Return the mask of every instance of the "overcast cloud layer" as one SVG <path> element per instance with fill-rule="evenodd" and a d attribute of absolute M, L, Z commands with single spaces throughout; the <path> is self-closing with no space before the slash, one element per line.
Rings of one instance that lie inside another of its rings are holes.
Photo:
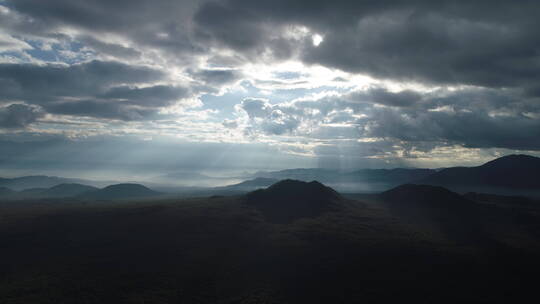
<path fill-rule="evenodd" d="M 540 4 L 536 1 L 305 1 L 213 1 L 133 0 L 125 1 L 47 0 L 0 1 L 0 140 L 9 152 L 1 155 L 0 165 L 11 170 L 35 159 L 35 170 L 49 171 L 56 167 L 80 167 L 80 162 L 67 164 L 69 156 L 44 152 L 61 147 L 79 156 L 90 144 L 97 152 L 84 158 L 89 168 L 114 167 L 107 159 L 121 158 L 123 163 L 146 170 L 155 163 L 155 170 L 204 170 L 247 166 L 240 159 L 256 154 L 248 170 L 311 166 L 343 168 L 412 166 L 435 167 L 477 164 L 500 155 L 518 152 L 540 154 Z M 109 148 L 124 145 L 132 147 L 130 153 Z M 196 161 L 184 151 L 197 155 Z M 175 159 L 164 163 L 163 158 Z"/>

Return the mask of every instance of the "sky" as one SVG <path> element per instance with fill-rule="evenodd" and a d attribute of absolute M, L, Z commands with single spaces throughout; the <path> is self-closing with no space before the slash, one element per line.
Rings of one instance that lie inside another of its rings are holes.
<path fill-rule="evenodd" d="M 214 175 L 305 167 L 347 170 L 366 168 L 473 166 L 503 155 L 518 153 L 540 155 L 540 3 L 536 1 L 364 1 L 275 0 L 271 1 L 228 0 L 223 1 L 123 0 L 0 0 L 0 175 L 46 174 L 93 178 L 142 178 L 177 172 L 198 172 Z"/>

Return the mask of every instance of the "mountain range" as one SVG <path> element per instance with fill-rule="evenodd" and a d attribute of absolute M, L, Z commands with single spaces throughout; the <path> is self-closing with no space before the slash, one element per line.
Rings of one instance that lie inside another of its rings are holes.
<path fill-rule="evenodd" d="M 474 191 L 480 189 L 486 192 L 494 192 L 498 193 L 507 192 L 519 192 L 536 191 L 540 190 L 540 158 L 526 155 L 509 155 L 491 161 L 476 167 L 459 167 L 447 168 L 419 180 L 419 183 L 426 184 L 443 186 L 461 192 Z"/>
<path fill-rule="evenodd" d="M 436 170 L 432 169 L 399 168 L 393 169 L 365 169 L 347 172 L 325 169 L 294 169 L 266 172 L 258 172 L 250 176 L 245 181 L 235 184 L 219 187 L 169 187 L 165 189 L 153 184 L 152 187 L 162 192 L 166 192 L 172 195 L 191 196 L 236 195 L 262 188 L 266 188 L 280 180 L 291 179 L 308 182 L 316 180 L 337 190 L 342 193 L 378 193 L 403 184 L 419 184 L 440 186 L 459 193 L 477 192 L 503 195 L 540 196 L 540 158 L 526 155 L 508 155 L 475 167 L 453 167 Z M 89 198 L 130 197 L 151 197 L 157 195 L 148 188 L 144 189 L 135 185 L 102 189 L 100 193 L 96 187 L 104 188 L 103 182 L 44 176 L 26 176 L 17 178 L 0 178 L 0 197 L 22 197 L 26 198 L 47 197 L 71 197 L 94 192 Z"/>
<path fill-rule="evenodd" d="M 159 197 L 161 193 L 150 189 L 140 184 L 117 184 L 108 186 L 101 189 L 96 187 L 74 183 L 67 183 L 54 186 L 49 188 L 32 188 L 19 191 L 12 190 L 4 187 L 0 187 L 0 198 L 3 199 L 13 200 L 36 199 L 67 198 L 101 200 L 134 199 L 142 198 Z"/>

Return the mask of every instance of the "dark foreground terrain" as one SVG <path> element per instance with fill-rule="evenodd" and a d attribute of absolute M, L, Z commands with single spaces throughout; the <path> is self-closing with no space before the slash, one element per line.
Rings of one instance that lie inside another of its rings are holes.
<path fill-rule="evenodd" d="M 357 303 L 393 303 L 413 300 L 417 303 L 445 303 L 468 302 L 482 303 L 538 301 L 537 283 L 540 266 L 540 204 L 526 199 L 475 194 L 459 195 L 440 187 L 405 185 L 378 195 L 368 195 L 355 199 L 346 199 L 331 189 L 315 182 L 282 181 L 265 190 L 256 191 L 245 196 L 179 200 L 94 202 L 82 199 L 53 199 L 0 202 L 0 303 Z"/>

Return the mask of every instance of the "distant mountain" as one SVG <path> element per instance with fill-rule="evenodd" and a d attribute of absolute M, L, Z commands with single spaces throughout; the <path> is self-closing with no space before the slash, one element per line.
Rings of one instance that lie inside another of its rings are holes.
<path fill-rule="evenodd" d="M 279 180 L 271 178 L 267 178 L 259 177 L 254 179 L 243 181 L 243 182 L 227 186 L 214 188 L 217 190 L 242 191 L 252 191 L 261 188 L 265 188 L 270 186 L 278 182 Z"/>
<path fill-rule="evenodd" d="M 267 188 L 258 190 L 248 193 L 245 197 L 247 203 L 256 207 L 263 215 L 267 221 L 277 223 L 287 223 L 300 218 L 315 217 L 327 211 L 334 210 L 337 208 L 337 203 L 343 200 L 340 194 L 331 188 L 325 186 L 317 181 L 307 182 L 289 179 L 278 182 Z"/>
<path fill-rule="evenodd" d="M 205 180 L 213 178 L 211 177 L 197 172 L 183 171 L 179 171 L 181 172 L 176 172 L 165 174 L 158 177 L 164 179 L 185 180 Z"/>
<path fill-rule="evenodd" d="M 86 180 L 70 178 L 57 177 L 53 176 L 36 175 L 34 176 L 27 176 L 12 178 L 0 178 L 0 187 L 6 187 L 16 191 L 19 191 L 27 189 L 40 188 L 49 188 L 57 185 L 75 183 L 96 186 L 102 185 L 102 182 L 97 182 Z"/>
<path fill-rule="evenodd" d="M 83 194 L 84 193 L 91 192 L 99 190 L 98 188 L 80 184 L 73 183 L 69 184 L 61 184 L 47 189 L 41 193 L 45 197 L 71 197 Z"/>
<path fill-rule="evenodd" d="M 17 192 L 5 187 L 0 187 L 0 197 L 12 195 Z"/>
<path fill-rule="evenodd" d="M 74 181 L 70 179 L 58 177 L 44 176 L 23 176 L 25 177 L 9 178 L 0 178 L 0 186 L 7 187 L 13 190 L 19 191 L 22 190 L 34 188 L 47 188 L 64 183 L 69 183 Z"/>
<path fill-rule="evenodd" d="M 308 168 L 297 168 L 295 169 L 289 169 L 277 171 L 260 171 L 255 173 L 253 177 L 258 177 L 269 178 L 277 180 L 290 179 L 305 181 L 320 180 L 318 181 L 338 180 L 341 175 L 340 171 L 328 169 Z"/>
<path fill-rule="evenodd" d="M 394 183 L 399 184 L 406 183 L 425 178 L 433 174 L 438 171 L 430 169 L 402 168 L 397 168 L 393 169 L 364 169 L 352 172 L 344 175 L 352 179 L 358 181 L 368 181 L 375 182 Z"/>
<path fill-rule="evenodd" d="M 331 186 L 340 191 L 347 192 L 376 192 L 386 190 L 401 184 L 414 182 L 430 175 L 438 171 L 431 169 L 397 168 L 393 169 L 364 169 L 348 172 L 326 169 L 290 169 L 278 171 L 262 172 L 256 172 L 253 176 L 279 180 L 286 179 L 292 179 L 306 181 L 317 180 Z"/>
<path fill-rule="evenodd" d="M 152 190 L 142 185 L 138 184 L 132 184 L 127 183 L 123 184 L 110 185 L 102 189 L 92 191 L 81 194 L 80 197 L 84 198 L 93 199 L 107 200 L 118 199 L 130 199 L 145 198 L 154 197 L 160 195 L 160 193 Z"/>
<path fill-rule="evenodd" d="M 505 190 L 536 190 L 540 191 L 540 158 L 526 155 L 511 155 L 499 158 L 476 167 L 456 167 L 444 169 L 425 178 L 417 182 L 424 184 L 444 186 L 457 191 L 464 192 L 474 191 L 487 192 L 505 192 Z"/>

